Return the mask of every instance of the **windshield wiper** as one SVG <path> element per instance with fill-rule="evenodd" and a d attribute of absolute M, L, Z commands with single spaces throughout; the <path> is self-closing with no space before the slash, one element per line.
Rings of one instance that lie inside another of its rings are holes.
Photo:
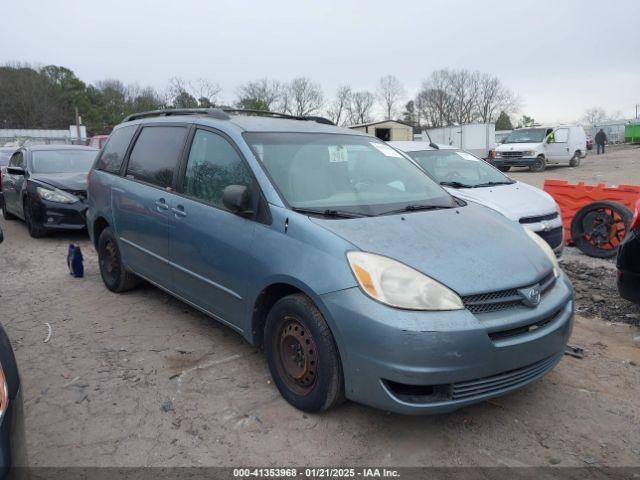
<path fill-rule="evenodd" d="M 455 188 L 473 188 L 474 186 L 455 181 L 444 181 L 439 183 L 441 184 L 439 185 Z"/>
<path fill-rule="evenodd" d="M 453 206 L 426 205 L 418 204 L 410 204 L 402 208 L 394 210 L 388 211 L 381 213 L 384 215 L 399 213 L 419 211 L 433 210 L 453 208 L 455 207 Z"/>
<path fill-rule="evenodd" d="M 292 210 L 300 213 L 318 215 L 327 217 L 342 218 L 352 218 L 369 217 L 370 215 L 359 213 L 340 210 L 330 209 L 317 209 L 303 208 L 293 207 Z"/>
<path fill-rule="evenodd" d="M 497 182 L 491 182 L 481 183 L 473 186 L 472 188 L 485 187 L 500 185 L 509 185 L 514 183 L 516 182 L 508 181 L 499 181 Z"/>

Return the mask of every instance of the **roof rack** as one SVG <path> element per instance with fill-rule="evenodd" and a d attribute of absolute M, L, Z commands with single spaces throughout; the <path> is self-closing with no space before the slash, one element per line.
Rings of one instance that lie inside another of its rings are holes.
<path fill-rule="evenodd" d="M 230 119 L 229 113 L 238 114 L 245 114 L 306 121 L 314 121 L 318 123 L 330 125 L 335 125 L 331 120 L 318 116 L 298 116 L 262 110 L 244 109 L 214 108 L 188 108 L 184 109 L 166 109 L 143 112 L 132 114 L 126 117 L 123 122 L 153 117 L 183 115 L 206 115 L 217 119 L 226 120 Z"/>
<path fill-rule="evenodd" d="M 227 120 L 231 118 L 222 109 L 216 108 L 186 108 L 182 109 L 166 109 L 149 111 L 132 114 L 126 117 L 123 121 L 124 122 L 145 118 L 164 116 L 187 115 L 207 115 L 219 119 Z"/>
<path fill-rule="evenodd" d="M 247 114 L 261 116 L 267 116 L 285 119 L 299 120 L 306 121 L 316 121 L 314 122 L 330 125 L 335 125 L 332 121 L 326 118 L 318 116 L 299 116 L 263 110 L 247 109 L 228 109 L 224 108 L 223 111 L 226 113 Z"/>

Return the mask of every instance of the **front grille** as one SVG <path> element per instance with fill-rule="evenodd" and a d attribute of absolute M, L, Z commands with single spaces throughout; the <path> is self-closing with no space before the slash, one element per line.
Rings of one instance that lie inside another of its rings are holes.
<path fill-rule="evenodd" d="M 553 312 L 553 313 L 542 319 L 530 324 L 506 330 L 492 332 L 488 334 L 492 341 L 501 340 L 508 338 L 514 337 L 529 333 L 544 327 L 554 321 L 561 314 L 563 309 L 560 309 Z"/>
<path fill-rule="evenodd" d="M 502 151 L 504 152 L 500 152 L 501 157 L 506 158 L 519 158 L 523 157 L 523 152 L 521 151 Z"/>
<path fill-rule="evenodd" d="M 560 245 L 563 240 L 563 227 L 558 227 L 547 231 L 540 231 L 536 232 L 539 236 L 547 242 L 552 248 L 556 248 Z"/>
<path fill-rule="evenodd" d="M 73 195 L 77 197 L 82 201 L 86 201 L 87 197 L 87 191 L 85 190 L 64 190 L 64 191 Z"/>
<path fill-rule="evenodd" d="M 474 314 L 478 314 L 494 312 L 522 306 L 523 297 L 519 293 L 517 288 L 506 290 L 463 296 L 462 300 L 466 308 Z M 542 294 L 552 287 L 555 282 L 555 277 L 552 271 L 538 283 Z"/>
<path fill-rule="evenodd" d="M 550 221 L 556 219 L 558 216 L 558 211 L 550 214 L 537 216 L 523 217 L 519 219 L 519 223 L 524 224 L 538 223 L 544 221 Z"/>
<path fill-rule="evenodd" d="M 484 395 L 497 393 L 503 390 L 519 386 L 525 384 L 546 373 L 556 364 L 557 357 L 553 356 L 528 366 L 508 371 L 500 374 L 469 381 L 454 383 L 451 387 L 451 398 L 454 400 L 461 400 L 468 399 Z"/>

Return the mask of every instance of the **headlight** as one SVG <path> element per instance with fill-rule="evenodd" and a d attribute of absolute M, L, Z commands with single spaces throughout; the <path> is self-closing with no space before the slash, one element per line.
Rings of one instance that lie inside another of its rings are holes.
<path fill-rule="evenodd" d="M 523 156 L 527 157 L 531 157 L 536 156 L 536 151 L 534 150 L 528 150 L 530 151 L 525 151 L 523 152 Z"/>
<path fill-rule="evenodd" d="M 558 278 L 560 275 L 560 268 L 559 263 L 555 254 L 547 242 L 541 238 L 538 234 L 528 229 L 523 227 L 524 230 L 531 239 L 542 249 L 549 259 L 552 264 L 555 277 Z"/>
<path fill-rule="evenodd" d="M 41 187 L 37 187 L 37 193 L 42 199 L 53 202 L 70 204 L 79 200 L 77 198 L 65 192 L 58 190 L 52 190 Z"/>
<path fill-rule="evenodd" d="M 347 252 L 347 258 L 354 275 L 363 291 L 370 297 L 387 305 L 398 308 L 416 310 L 442 311 L 463 309 L 464 305 L 457 294 L 442 284 L 411 268 L 399 262 L 383 256 L 357 251 Z"/>

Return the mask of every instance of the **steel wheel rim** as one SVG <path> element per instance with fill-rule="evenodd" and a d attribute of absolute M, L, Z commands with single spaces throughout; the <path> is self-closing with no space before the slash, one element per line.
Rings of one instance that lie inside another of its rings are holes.
<path fill-rule="evenodd" d="M 314 340 L 305 326 L 297 319 L 291 316 L 285 316 L 275 340 L 275 346 L 277 357 L 277 366 L 281 377 L 291 390 L 300 395 L 307 395 L 312 391 L 317 381 L 318 351 Z"/>
<path fill-rule="evenodd" d="M 582 223 L 585 240 L 592 245 L 603 250 L 612 250 L 618 248 L 626 233 L 626 227 L 623 216 L 613 208 L 609 207 L 603 207 L 588 212 Z"/>

